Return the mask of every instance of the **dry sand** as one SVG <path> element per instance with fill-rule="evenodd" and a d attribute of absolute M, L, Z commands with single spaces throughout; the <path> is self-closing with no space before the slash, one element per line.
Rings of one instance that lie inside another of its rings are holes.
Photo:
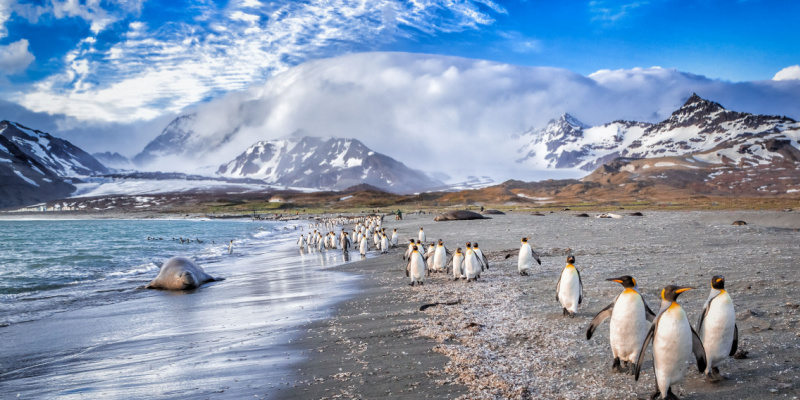
<path fill-rule="evenodd" d="M 715 384 L 704 382 L 693 365 L 682 383 L 672 388 L 678 396 L 694 399 L 800 397 L 800 332 L 798 310 L 800 302 L 796 261 L 800 256 L 800 212 L 756 211 L 752 212 L 645 212 L 643 217 L 626 216 L 621 219 L 578 218 L 568 211 L 536 216 L 525 213 L 493 216 L 491 220 L 432 222 L 433 215 L 408 215 L 402 223 L 387 219 L 385 227 L 398 229 L 404 242 L 423 226 L 430 240 L 441 238 L 451 250 L 467 241 L 478 241 L 483 251 L 489 253 L 492 266 L 477 283 L 453 282 L 451 275 L 434 274 L 423 287 L 409 287 L 403 272 L 402 249 L 383 257 L 333 268 L 361 275 L 362 293 L 338 306 L 335 318 L 300 327 L 296 350 L 312 355 L 297 367 L 295 383 L 276 395 L 282 398 L 563 398 L 567 399 L 646 398 L 655 390 L 649 350 L 640 380 L 610 372 L 612 358 L 608 341 L 608 321 L 601 325 L 589 342 L 584 335 L 591 318 L 621 292 L 621 286 L 603 279 L 628 274 L 634 276 L 651 307 L 658 308 L 660 289 L 669 284 L 696 286 L 679 298 L 693 326 L 708 294 L 711 275 L 723 274 L 736 307 L 740 338 L 739 348 L 749 353 L 747 359 L 731 359 L 719 367 L 728 380 Z M 555 299 L 555 285 L 568 250 L 575 254 L 584 284 L 584 301 L 574 320 L 562 316 L 560 306 Z M 520 277 L 515 270 L 519 238 L 528 235 L 543 261 L 531 276 Z M 461 303 L 418 311 L 421 304 L 456 300 Z M 734 220 L 745 220 L 748 226 L 731 226 Z"/>

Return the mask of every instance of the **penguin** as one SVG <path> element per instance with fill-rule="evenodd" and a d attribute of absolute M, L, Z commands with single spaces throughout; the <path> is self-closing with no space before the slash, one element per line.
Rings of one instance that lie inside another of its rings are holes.
<path fill-rule="evenodd" d="M 409 286 L 414 286 L 415 284 L 424 285 L 424 279 L 427 272 L 425 260 L 418 250 L 418 246 L 414 246 L 410 255 L 409 255 L 406 267 L 406 276 L 410 278 Z"/>
<path fill-rule="evenodd" d="M 405 253 L 404 252 L 403 260 L 405 260 L 409 257 L 415 246 L 415 244 L 414 239 L 409 239 L 409 243 L 410 242 L 407 249 Z"/>
<path fill-rule="evenodd" d="M 661 395 L 663 400 L 678 398 L 671 390 L 671 385 L 683 379 L 687 368 L 687 363 L 694 353 L 698 368 L 701 373 L 706 369 L 706 357 L 704 348 L 700 338 L 691 326 L 683 309 L 676 301 L 678 295 L 694 288 L 671 285 L 664 288 L 661 293 L 662 300 L 661 307 L 650 328 L 639 352 L 635 366 L 635 380 L 638 380 L 645 352 L 651 340 L 653 344 L 653 354 L 656 385 L 656 392 L 651 396 L 652 400 Z"/>
<path fill-rule="evenodd" d="M 518 271 L 520 275 L 528 275 L 528 270 L 532 267 L 532 263 L 534 259 L 536 260 L 539 265 L 542 265 L 538 255 L 534 252 L 528 242 L 528 238 L 522 238 L 518 261 Z"/>
<path fill-rule="evenodd" d="M 594 331 L 605 319 L 611 317 L 609 341 L 614 359 L 612 365 L 612 372 L 623 372 L 620 362 L 624 362 L 629 372 L 634 372 L 639 352 L 655 315 L 639 292 L 635 278 L 626 275 L 618 278 L 610 278 L 605 280 L 622 284 L 624 290 L 614 298 L 613 302 L 598 313 L 591 322 L 587 330 L 587 340 L 591 339 Z"/>
<path fill-rule="evenodd" d="M 575 261 L 575 257 L 571 255 L 567 257 L 567 264 L 562 270 L 556 288 L 556 300 L 560 302 L 562 307 L 562 314 L 574 318 L 578 305 L 582 303 L 582 295 L 583 291 L 581 278 L 578 270 L 574 265 Z"/>
<path fill-rule="evenodd" d="M 396 247 L 398 245 L 399 241 L 399 237 L 397 233 L 397 229 L 393 229 L 391 240 L 392 247 Z"/>
<path fill-rule="evenodd" d="M 389 252 L 389 240 L 386 234 L 382 232 L 381 237 L 381 243 L 380 250 L 381 248 L 381 253 L 384 254 Z"/>
<path fill-rule="evenodd" d="M 458 247 L 450 262 L 451 262 L 454 281 L 464 277 L 464 255 L 462 252 L 462 248 Z"/>
<path fill-rule="evenodd" d="M 725 278 L 721 276 L 714 276 L 711 280 L 711 291 L 697 324 L 697 332 L 705 348 L 708 364 L 704 375 L 711 381 L 718 381 L 725 378 L 720 375 L 717 365 L 729 356 L 733 356 L 736 352 L 738 347 L 738 327 L 735 320 L 735 311 L 733 302 L 729 294 L 724 288 Z"/>
<path fill-rule="evenodd" d="M 306 245 L 306 240 L 305 236 L 301 234 L 297 242 L 297 243 L 301 249 L 304 249 Z"/>
<path fill-rule="evenodd" d="M 435 252 L 436 247 L 436 243 L 431 242 L 428 247 L 424 255 L 426 262 L 427 271 L 432 272 L 436 272 L 438 271 L 433 270 L 433 263 L 434 259 L 433 256 Z"/>
<path fill-rule="evenodd" d="M 231 254 L 232 254 L 233 248 L 233 244 L 234 240 L 232 240 L 234 239 L 230 240 L 229 245 L 228 253 Z"/>
<path fill-rule="evenodd" d="M 349 248 L 351 244 L 351 240 L 350 240 L 348 232 L 347 232 L 343 230 L 341 235 L 340 238 L 340 246 L 342 249 L 343 253 L 348 253 Z"/>
<path fill-rule="evenodd" d="M 444 271 L 446 267 L 447 261 L 447 256 L 451 254 L 449 250 L 447 250 L 443 243 L 442 239 L 438 239 L 438 243 L 435 249 L 433 256 L 433 269 L 438 272 Z"/>
<path fill-rule="evenodd" d="M 426 235 L 421 226 L 418 235 L 419 242 L 425 242 L 426 240 Z"/>
<path fill-rule="evenodd" d="M 471 248 L 469 243 L 467 243 L 466 248 L 464 264 L 464 269 L 467 282 L 476 281 L 479 277 L 481 264 L 478 260 L 476 255 L 473 249 Z"/>
<path fill-rule="evenodd" d="M 477 241 L 472 244 L 473 251 L 477 254 L 476 255 L 479 261 L 482 265 L 481 269 L 483 270 L 485 266 L 486 271 L 487 270 L 489 269 L 489 265 L 488 260 L 479 248 Z"/>
<path fill-rule="evenodd" d="M 369 242 L 366 236 L 362 236 L 359 250 L 362 257 L 365 257 L 367 252 L 369 249 Z"/>

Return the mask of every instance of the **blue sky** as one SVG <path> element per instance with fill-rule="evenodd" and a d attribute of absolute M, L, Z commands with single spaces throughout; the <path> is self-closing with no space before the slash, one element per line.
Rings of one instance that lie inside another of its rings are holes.
<path fill-rule="evenodd" d="M 76 125 L 96 125 L 99 132 L 114 124 L 128 130 L 151 123 L 150 131 L 184 109 L 268 81 L 274 75 L 306 61 L 369 51 L 392 51 L 457 56 L 525 66 L 562 68 L 584 76 L 603 70 L 624 70 L 657 66 L 728 82 L 767 81 L 783 70 L 783 77 L 800 78 L 800 44 L 800 30 L 795 28 L 800 9 L 799 1 L 736 0 L 560 1 L 526 0 L 323 0 L 289 1 L 234 0 L 230 1 L 58 0 L 13 1 L 0 0 L 0 91 L 4 100 L 0 112 L 41 122 L 43 129 L 74 130 Z M 96 131 L 74 136 L 86 142 Z"/>

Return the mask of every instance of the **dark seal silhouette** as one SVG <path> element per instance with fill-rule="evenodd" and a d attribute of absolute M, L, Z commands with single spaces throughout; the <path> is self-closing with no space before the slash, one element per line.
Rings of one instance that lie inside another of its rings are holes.
<path fill-rule="evenodd" d="M 738 220 L 732 223 L 732 225 L 742 226 L 743 225 L 747 225 L 746 221 Z"/>
<path fill-rule="evenodd" d="M 434 221 L 444 221 L 463 220 L 486 219 L 490 219 L 480 214 L 475 212 L 463 210 L 456 210 L 437 215 L 434 219 Z"/>

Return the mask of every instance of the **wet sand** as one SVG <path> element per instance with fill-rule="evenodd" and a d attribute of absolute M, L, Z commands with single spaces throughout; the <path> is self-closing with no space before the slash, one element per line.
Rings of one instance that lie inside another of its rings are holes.
<path fill-rule="evenodd" d="M 622 287 L 604 278 L 633 274 L 651 307 L 657 307 L 659 290 L 670 283 L 698 287 L 679 298 L 693 325 L 707 297 L 710 277 L 722 273 L 736 306 L 741 349 L 749 352 L 747 359 L 729 361 L 719 367 L 729 379 L 717 384 L 705 383 L 693 368 L 674 390 L 678 396 L 694 399 L 800 397 L 800 297 L 796 262 L 800 257 L 800 212 L 644 212 L 645 216 L 616 219 L 577 218 L 570 211 L 535 216 L 525 213 L 492 216 L 491 220 L 432 222 L 433 215 L 407 215 L 404 221 L 385 220 L 386 229 L 398 228 L 403 243 L 423 226 L 430 240 L 442 238 L 450 249 L 474 240 L 491 258 L 492 267 L 477 283 L 453 282 L 450 274 L 434 274 L 423 287 L 408 287 L 400 248 L 388 255 L 327 269 L 345 274 L 320 275 L 320 279 L 344 280 L 329 286 L 333 293 L 345 289 L 346 300 L 336 303 L 317 301 L 313 293 L 306 296 L 318 319 L 291 317 L 277 328 L 268 325 L 270 302 L 259 301 L 259 292 L 293 285 L 286 280 L 263 286 L 248 284 L 265 278 L 255 273 L 213 284 L 190 295 L 175 295 L 163 292 L 123 307 L 112 304 L 39 322 L 0 328 L 3 347 L 0 393 L 21 393 L 20 398 L 183 398 L 187 399 L 298 398 L 588 398 L 646 398 L 653 390 L 652 358 L 648 354 L 640 381 L 612 372 L 607 320 L 588 342 L 584 333 L 592 317 L 612 300 Z M 563 318 L 553 291 L 568 248 L 575 255 L 584 283 L 584 301 L 575 319 Z M 515 272 L 518 242 L 527 235 L 543 260 L 531 276 L 521 277 Z M 421 304 L 459 300 L 459 304 L 418 310 Z M 171 311 L 160 305 L 166 296 L 182 307 Z M 730 226 L 732 220 L 746 220 L 748 226 Z"/>
<path fill-rule="evenodd" d="M 387 228 L 399 227 L 404 242 L 424 226 L 428 240 L 442 238 L 450 249 L 476 239 L 493 264 L 478 283 L 453 282 L 450 275 L 434 274 L 423 287 L 408 287 L 399 250 L 386 257 L 333 268 L 361 275 L 362 291 L 356 298 L 338 305 L 335 318 L 304 326 L 295 351 L 311 352 L 309 360 L 298 366 L 296 382 L 280 398 L 374 398 L 388 396 L 399 398 L 504 398 L 625 399 L 648 398 L 654 389 L 651 351 L 647 355 L 639 382 L 628 376 L 609 372 L 612 358 L 608 342 L 608 320 L 598 328 L 590 342 L 584 336 L 590 320 L 621 291 L 621 286 L 603 279 L 628 274 L 635 276 L 649 305 L 658 308 L 660 289 L 672 283 L 697 287 L 678 298 L 694 327 L 708 294 L 712 275 L 726 275 L 727 287 L 735 303 L 740 336 L 739 349 L 749 352 L 746 359 L 731 359 L 719 367 L 728 380 L 707 384 L 692 365 L 685 380 L 672 388 L 678 396 L 692 399 L 761 398 L 774 395 L 795 399 L 800 393 L 800 329 L 798 311 L 800 300 L 796 262 L 800 257 L 800 213 L 756 212 L 644 212 L 644 217 L 625 216 L 621 219 L 578 218 L 568 211 L 536 216 L 526 213 L 492 216 L 492 220 L 432 222 L 433 215 L 407 216 L 404 222 L 386 221 Z M 562 316 L 554 288 L 568 251 L 575 253 L 584 284 L 584 301 L 574 320 Z M 519 239 L 528 235 L 543 260 L 530 277 L 517 275 L 516 261 Z M 461 303 L 418 311 L 421 304 L 456 300 Z M 731 226 L 733 220 L 746 220 L 748 226 Z"/>

